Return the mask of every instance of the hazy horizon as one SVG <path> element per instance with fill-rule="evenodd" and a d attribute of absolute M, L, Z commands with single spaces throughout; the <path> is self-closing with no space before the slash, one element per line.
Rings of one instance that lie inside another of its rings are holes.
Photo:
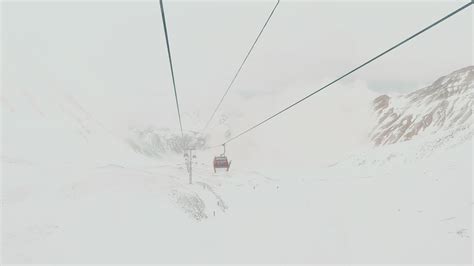
<path fill-rule="evenodd" d="M 2 2 L 3 70 L 3 88 L 32 90 L 54 88 L 82 95 L 81 101 L 98 108 L 104 99 L 109 99 L 108 105 L 119 106 L 124 112 L 102 110 L 98 116 L 112 117 L 118 114 L 130 120 L 145 120 L 152 124 L 156 116 L 163 112 L 174 114 L 168 123 L 161 122 L 162 126 L 176 128 L 174 100 L 158 2 L 113 2 Z M 466 1 L 440 2 L 393 2 L 375 3 L 300 1 L 282 1 L 222 106 L 223 113 L 235 102 L 242 103 L 251 97 L 273 95 L 288 91 L 295 98 L 299 98 L 314 90 L 324 82 L 334 78 L 457 8 Z M 274 1 L 233 1 L 219 2 L 165 1 L 171 46 L 175 68 L 179 100 L 184 113 L 200 112 L 198 123 L 184 117 L 184 128 L 200 130 L 211 113 L 273 6 Z M 472 44 L 466 36 L 472 35 L 472 11 L 466 10 L 344 80 L 340 84 L 365 83 L 368 89 L 382 93 L 414 90 L 430 83 L 440 76 L 472 64 Z M 262 117 L 290 103 L 283 100 L 275 103 L 275 108 L 262 110 Z"/>

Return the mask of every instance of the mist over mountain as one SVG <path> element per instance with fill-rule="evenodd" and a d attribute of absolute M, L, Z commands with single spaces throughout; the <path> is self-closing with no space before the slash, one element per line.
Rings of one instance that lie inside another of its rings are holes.
<path fill-rule="evenodd" d="M 263 127 L 229 145 L 227 154 L 233 162 L 229 172 L 213 172 L 211 163 L 213 156 L 222 152 L 221 148 L 207 150 L 203 149 L 231 137 L 265 114 L 261 104 L 268 105 L 271 112 L 296 97 L 292 91 L 284 91 L 274 97 L 255 97 L 244 102 L 233 102 L 230 107 L 218 115 L 208 132 L 185 131 L 185 138 L 175 129 L 129 124 L 126 133 L 112 130 L 107 121 L 100 121 L 97 116 L 98 110 L 90 110 L 74 93 L 62 90 L 9 89 L 2 92 L 1 105 L 3 142 L 2 147 L 4 229 L 9 245 L 2 248 L 7 260 L 15 262 L 42 261 L 54 262 L 84 259 L 108 261 L 111 253 L 123 259 L 141 258 L 145 261 L 187 261 L 174 252 L 178 247 L 199 260 L 216 262 L 241 257 L 229 251 L 238 249 L 250 259 L 266 261 L 277 250 L 293 258 L 310 257 L 315 260 L 322 259 L 311 247 L 325 248 L 345 241 L 357 255 L 358 261 L 397 257 L 400 251 L 418 249 L 417 255 L 407 254 L 407 258 L 417 259 L 432 258 L 436 261 L 466 261 L 470 248 L 467 241 L 471 235 L 469 210 L 471 197 L 469 184 L 471 176 L 473 66 L 469 66 L 438 79 L 430 86 L 399 96 L 375 95 L 360 82 L 336 86 L 273 122 L 272 127 Z M 196 148 L 191 186 L 182 153 L 188 145 Z M 295 220 L 299 221 L 296 228 L 281 233 L 290 241 L 271 240 L 275 232 L 268 224 L 283 228 Z M 167 252 L 158 255 L 145 249 L 135 252 L 138 242 Z M 360 241 L 369 237 L 376 243 L 390 239 L 389 248 Z M 328 223 L 335 228 L 345 228 L 349 235 L 338 230 L 326 235 Z M 322 257 L 333 261 L 343 261 L 339 253 Z M 217 247 L 199 241 L 210 237 L 213 243 L 228 243 Z M 303 241 L 302 249 L 291 249 L 288 244 Z M 393 223 L 397 230 L 387 230 L 381 225 Z M 439 246 L 425 246 L 428 241 L 441 241 Z M 253 234 L 242 235 L 237 227 Z M 308 237 L 308 227 L 314 237 Z M 194 118 L 203 116 L 192 112 Z M 99 248 L 107 252 L 96 253 Z M 54 251 L 63 248 L 60 254 Z"/>
<path fill-rule="evenodd" d="M 0 133 L 1 202 L 0 264 L 131 264 L 422 264 L 471 265 L 473 248 L 472 112 L 474 87 L 472 1 L 276 1 L 39 1 L 5 1 L 1 3 Z M 223 101 L 213 120 L 205 127 L 217 104 Z M 279 114 L 264 124 L 258 123 Z"/>

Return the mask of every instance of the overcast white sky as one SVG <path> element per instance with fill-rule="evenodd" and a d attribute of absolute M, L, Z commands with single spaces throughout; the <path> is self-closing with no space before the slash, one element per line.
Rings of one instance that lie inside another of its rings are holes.
<path fill-rule="evenodd" d="M 158 0 L 142 2 L 36 2 L 2 2 L 2 89 L 18 89 L 37 90 L 51 88 L 68 90 L 96 110 L 102 105 L 102 115 L 130 119 L 140 117 L 152 122 L 160 114 L 162 120 L 174 118 L 175 107 Z M 336 77 L 445 15 L 468 1 L 418 2 L 399 1 L 389 2 L 356 2 L 286 1 L 282 1 L 226 100 L 232 102 L 291 90 L 297 99 L 318 87 L 322 82 Z M 165 1 L 170 42 L 174 61 L 179 97 L 183 113 L 199 112 L 202 125 L 218 101 L 272 8 L 275 1 Z M 412 90 L 425 85 L 442 75 L 472 64 L 473 56 L 472 8 L 464 11 L 353 75 L 344 82 L 363 81 L 369 88 L 379 92 Z M 276 109 L 287 104 L 282 102 L 275 105 Z M 193 123 L 185 118 L 185 127 Z"/>

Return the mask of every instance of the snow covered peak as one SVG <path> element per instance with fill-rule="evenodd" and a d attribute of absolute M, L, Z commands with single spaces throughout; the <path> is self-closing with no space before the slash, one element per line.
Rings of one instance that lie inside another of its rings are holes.
<path fill-rule="evenodd" d="M 150 126 L 150 127 L 143 129 L 131 128 L 130 136 L 127 138 L 127 142 L 133 150 L 149 157 L 160 157 L 167 152 L 178 153 L 183 153 L 186 146 L 187 147 L 191 147 L 195 149 L 202 149 L 206 143 L 206 138 L 197 132 L 191 131 L 185 131 L 183 138 L 179 133 L 166 128 L 154 128 Z"/>
<path fill-rule="evenodd" d="M 383 95 L 376 98 L 373 102 L 373 107 L 376 114 L 377 122 L 370 136 L 371 139 L 376 146 L 395 143 L 410 140 L 418 135 L 431 134 L 441 131 L 456 131 L 463 130 L 471 126 L 474 80 L 474 66 L 470 66 L 456 71 L 446 76 L 439 78 L 431 85 L 408 94 L 394 97 Z"/>

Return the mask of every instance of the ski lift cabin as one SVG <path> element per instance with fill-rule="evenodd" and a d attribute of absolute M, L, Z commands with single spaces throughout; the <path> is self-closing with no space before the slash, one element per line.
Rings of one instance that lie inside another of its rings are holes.
<path fill-rule="evenodd" d="M 223 168 L 227 170 L 225 171 L 229 171 L 231 160 L 230 162 L 225 154 L 225 145 L 223 145 L 224 147 L 224 153 L 218 156 L 215 156 L 213 162 L 214 172 L 216 172 L 216 169 L 221 169 Z"/>
<path fill-rule="evenodd" d="M 228 171 L 229 171 L 230 166 L 230 162 L 225 155 L 221 155 L 219 156 L 215 156 L 214 159 L 213 164 L 214 168 L 214 172 L 216 172 L 216 169 L 223 168 L 225 168 L 227 172 Z"/>

